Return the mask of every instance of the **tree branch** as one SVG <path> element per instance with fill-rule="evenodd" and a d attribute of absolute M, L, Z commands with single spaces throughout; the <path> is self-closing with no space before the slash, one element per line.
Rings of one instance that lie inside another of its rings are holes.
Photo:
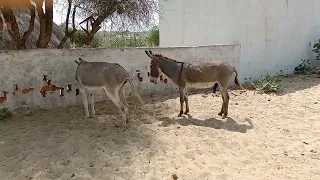
<path fill-rule="evenodd" d="M 69 31 L 68 24 L 69 24 L 69 20 L 72 4 L 72 0 L 68 0 L 68 8 L 66 22 L 65 22 L 66 24 L 65 35 L 58 46 L 58 49 L 62 49 L 64 44 L 65 44 L 65 43 L 77 30 L 75 26 L 75 20 L 76 6 L 74 6 L 72 16 L 72 25 L 73 29 L 70 33 Z"/>
<path fill-rule="evenodd" d="M 67 36 L 69 29 L 68 30 L 69 23 L 69 18 L 71 10 L 72 4 L 72 0 L 68 0 L 68 8 L 66 18 L 65 24 L 66 24 L 65 29 L 65 33 Z"/>

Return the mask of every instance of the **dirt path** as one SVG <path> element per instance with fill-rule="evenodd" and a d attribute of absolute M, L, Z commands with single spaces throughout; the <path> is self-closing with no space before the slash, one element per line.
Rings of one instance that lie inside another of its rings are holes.
<path fill-rule="evenodd" d="M 82 106 L 55 109 L 50 111 L 38 111 L 26 114 L 22 112 L 5 122 L 0 122 L 0 180 L 13 179 L 70 179 L 74 180 L 95 179 L 104 179 L 161 180 L 172 179 L 172 174 L 176 174 L 180 180 L 246 179 L 311 179 L 316 180 L 320 179 L 320 78 L 294 78 L 283 79 L 283 90 L 280 95 L 266 95 L 251 91 L 240 94 L 240 91 L 230 91 L 229 119 L 222 120 L 217 114 L 220 109 L 222 101 L 220 95 L 210 95 L 198 94 L 190 95 L 190 116 L 178 118 L 179 100 L 176 94 L 164 97 L 156 96 L 144 100 L 149 103 L 133 113 L 131 109 L 129 128 L 126 132 L 120 132 L 112 125 L 120 117 L 115 107 L 109 101 L 97 103 L 96 111 L 100 114 L 98 120 L 83 120 L 84 111 Z M 246 117 L 253 121 L 254 127 L 245 121 Z"/>

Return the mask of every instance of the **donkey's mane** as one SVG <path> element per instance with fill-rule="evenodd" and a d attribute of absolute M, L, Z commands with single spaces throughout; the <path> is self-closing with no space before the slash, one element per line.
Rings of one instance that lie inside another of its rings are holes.
<path fill-rule="evenodd" d="M 154 54 L 155 57 L 162 58 L 166 60 L 171 61 L 177 63 L 183 63 L 181 62 L 180 62 L 171 58 L 164 56 L 161 54 Z"/>

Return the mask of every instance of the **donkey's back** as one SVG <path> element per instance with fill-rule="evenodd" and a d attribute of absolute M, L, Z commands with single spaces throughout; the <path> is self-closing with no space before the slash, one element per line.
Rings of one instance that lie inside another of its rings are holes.
<path fill-rule="evenodd" d="M 99 62 L 84 62 L 79 65 L 79 66 L 76 72 L 76 79 L 82 85 L 86 87 L 92 87 L 96 88 L 106 86 L 114 86 L 118 84 L 122 84 L 125 80 L 129 78 L 128 74 L 124 68 L 117 63 Z"/>
<path fill-rule="evenodd" d="M 218 61 L 202 61 L 204 62 L 199 62 L 185 63 L 182 70 L 182 75 L 184 78 L 188 86 L 193 86 L 197 84 L 207 84 L 212 87 L 212 82 L 218 81 L 222 79 L 227 79 L 231 78 L 229 77 L 234 71 L 234 67 L 230 64 L 228 62 Z"/>

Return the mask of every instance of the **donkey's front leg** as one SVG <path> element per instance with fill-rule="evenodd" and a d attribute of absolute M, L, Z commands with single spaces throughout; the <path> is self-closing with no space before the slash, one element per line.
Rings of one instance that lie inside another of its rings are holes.
<path fill-rule="evenodd" d="M 184 102 L 185 98 L 184 100 L 185 94 L 185 88 L 183 87 L 179 87 L 180 99 L 180 113 L 179 111 L 178 117 L 180 117 L 183 113 L 183 106 Z"/>

